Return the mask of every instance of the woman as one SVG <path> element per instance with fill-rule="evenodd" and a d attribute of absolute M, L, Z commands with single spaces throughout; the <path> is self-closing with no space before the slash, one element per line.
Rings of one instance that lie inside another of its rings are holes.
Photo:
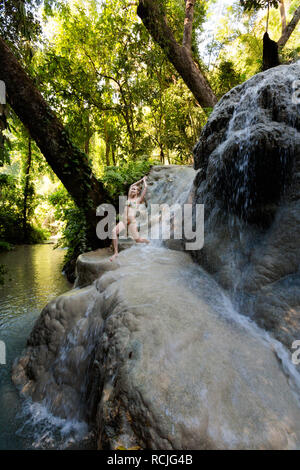
<path fill-rule="evenodd" d="M 147 191 L 147 187 L 146 176 L 144 178 L 130 186 L 125 211 L 121 219 L 121 220 L 113 230 L 112 235 L 114 254 L 109 260 L 112 261 L 118 256 L 118 236 L 121 231 L 125 229 L 125 224 L 127 223 L 130 234 L 134 240 L 138 243 L 149 243 L 149 240 L 140 237 L 137 226 L 136 218 L 136 214 L 139 204 L 143 203 Z M 140 185 L 143 181 L 144 187 L 142 192 Z"/>

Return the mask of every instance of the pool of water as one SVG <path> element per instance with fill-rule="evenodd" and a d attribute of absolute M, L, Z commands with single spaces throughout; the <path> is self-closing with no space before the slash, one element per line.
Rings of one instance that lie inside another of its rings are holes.
<path fill-rule="evenodd" d="M 26 341 L 38 316 L 45 305 L 53 298 L 70 289 L 71 285 L 62 274 L 62 265 L 65 251 L 61 249 L 54 249 L 53 245 L 46 244 L 30 246 L 26 245 L 17 247 L 12 252 L 0 254 L 0 264 L 6 265 L 8 272 L 4 286 L 0 286 L 0 341 L 4 341 L 6 348 L 6 365 L 0 365 L 0 450 L 9 449 L 27 449 L 32 447 L 32 429 L 26 425 L 30 404 L 22 399 L 11 380 L 11 370 L 14 360 L 19 356 L 26 345 Z"/>

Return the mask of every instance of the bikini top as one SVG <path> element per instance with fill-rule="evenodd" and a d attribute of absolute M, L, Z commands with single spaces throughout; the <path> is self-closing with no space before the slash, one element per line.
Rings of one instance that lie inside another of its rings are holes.
<path fill-rule="evenodd" d="M 127 200 L 126 202 L 126 206 L 136 209 L 139 204 L 138 201 L 131 201 Z"/>

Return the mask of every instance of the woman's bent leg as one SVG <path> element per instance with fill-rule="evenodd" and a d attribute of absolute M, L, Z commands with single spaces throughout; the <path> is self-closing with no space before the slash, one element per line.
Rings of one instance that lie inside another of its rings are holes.
<path fill-rule="evenodd" d="M 110 258 L 110 261 L 114 261 L 114 260 L 118 255 L 118 236 L 121 230 L 122 231 L 125 227 L 125 226 L 123 222 L 121 222 L 113 229 L 112 234 L 112 242 L 114 251 L 114 255 Z"/>
<path fill-rule="evenodd" d="M 142 238 L 141 238 L 137 228 L 137 224 L 136 222 L 132 222 L 129 226 L 129 232 L 132 237 L 135 241 L 137 243 L 150 243 L 149 240 Z"/>

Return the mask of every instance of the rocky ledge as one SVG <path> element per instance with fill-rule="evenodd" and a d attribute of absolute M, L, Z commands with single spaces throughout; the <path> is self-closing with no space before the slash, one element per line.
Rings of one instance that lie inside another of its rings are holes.
<path fill-rule="evenodd" d="M 43 311 L 28 341 L 28 348 L 14 370 L 14 381 L 21 387 L 22 393 L 31 395 L 34 400 L 43 401 L 53 414 L 70 419 L 84 420 L 96 429 L 98 449 L 130 448 L 134 447 L 156 449 L 292 449 L 300 447 L 300 407 L 289 378 L 284 371 L 279 348 L 251 325 L 242 321 L 221 289 L 212 278 L 193 262 L 188 254 L 152 246 L 145 247 L 137 246 L 122 252 L 115 264 L 109 263 L 105 252 L 96 252 L 80 259 L 79 268 L 93 283 L 88 287 L 74 290 L 52 301 Z"/>

